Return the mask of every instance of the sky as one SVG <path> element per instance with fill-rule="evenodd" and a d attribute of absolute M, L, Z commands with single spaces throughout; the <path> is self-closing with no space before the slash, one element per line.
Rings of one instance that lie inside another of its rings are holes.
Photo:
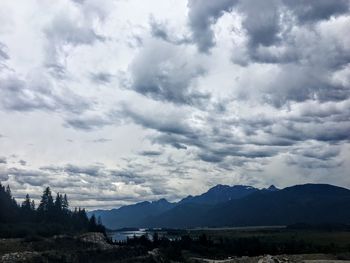
<path fill-rule="evenodd" d="M 11 185 L 14 196 L 20 199 L 27 193 L 37 200 L 45 186 L 50 186 L 54 192 L 67 193 L 72 206 L 81 206 L 89 209 L 117 207 L 141 201 L 165 198 L 172 202 L 191 194 L 198 194 L 217 184 L 285 187 L 305 183 L 327 183 L 350 188 L 350 21 L 349 0 L 147 0 L 25 0 L 1 0 L 0 5 L 0 182 Z"/>

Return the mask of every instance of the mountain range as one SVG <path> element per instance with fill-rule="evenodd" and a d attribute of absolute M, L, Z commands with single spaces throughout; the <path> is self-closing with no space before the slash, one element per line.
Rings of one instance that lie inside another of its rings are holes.
<path fill-rule="evenodd" d="M 104 225 L 108 228 L 115 229 L 129 227 L 146 228 L 153 227 L 182 228 L 205 227 L 246 226 L 288 225 L 298 223 L 318 224 L 327 223 L 350 224 L 350 189 L 324 184 L 305 184 L 279 189 L 273 186 L 263 189 L 240 185 L 231 186 L 225 185 L 218 185 L 197 196 L 188 196 L 178 202 L 172 203 L 164 199 L 151 202 L 143 202 L 110 210 L 96 210 L 89 213 L 91 215 L 100 216 Z"/>

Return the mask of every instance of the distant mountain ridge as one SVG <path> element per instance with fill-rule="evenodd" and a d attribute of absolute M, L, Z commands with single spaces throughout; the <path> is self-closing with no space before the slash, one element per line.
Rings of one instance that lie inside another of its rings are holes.
<path fill-rule="evenodd" d="M 176 203 L 170 203 L 164 199 L 154 202 L 145 202 L 106 211 L 92 211 L 97 216 L 101 216 L 103 223 L 109 228 L 115 229 L 125 227 L 167 227 L 176 228 L 238 226 L 285 225 L 299 223 L 308 223 L 312 224 L 321 223 L 350 223 L 350 190 L 335 186 L 323 184 L 305 184 L 285 188 L 281 190 L 273 186 L 260 190 L 254 187 L 238 185 L 234 186 L 218 185 L 210 189 L 206 193 L 196 196 L 189 196 Z"/>
<path fill-rule="evenodd" d="M 102 220 L 104 225 L 111 229 L 121 228 L 126 227 L 143 227 L 145 221 L 148 217 L 155 216 L 159 215 L 169 210 L 175 206 L 175 204 L 169 202 L 165 199 L 159 199 L 161 200 L 151 202 L 147 201 L 142 202 L 131 205 L 123 206 L 117 209 L 107 210 L 98 210 L 87 213 L 90 215 L 95 214 L 95 216 L 100 216 Z"/>
<path fill-rule="evenodd" d="M 87 213 L 90 215 L 95 214 L 96 217 L 100 216 L 105 226 L 112 229 L 131 227 L 145 227 L 146 222 L 155 217 L 177 206 L 187 203 L 202 205 L 213 205 L 244 197 L 250 194 L 260 190 L 251 186 L 239 185 L 229 186 L 220 184 L 211 188 L 206 192 L 197 196 L 188 196 L 176 203 L 171 203 L 164 199 L 159 199 L 161 200 L 151 202 L 147 201 L 142 202 L 131 205 L 123 206 L 117 209 L 105 210 L 97 210 Z M 274 190 L 278 188 L 274 188 Z"/>
<path fill-rule="evenodd" d="M 241 198 L 246 196 L 254 192 L 259 191 L 259 189 L 250 186 L 238 185 L 233 186 L 223 185 L 219 184 L 209 189 L 207 192 L 197 196 L 189 196 L 185 198 L 178 202 L 178 204 L 188 203 L 207 204 L 215 204 Z"/>

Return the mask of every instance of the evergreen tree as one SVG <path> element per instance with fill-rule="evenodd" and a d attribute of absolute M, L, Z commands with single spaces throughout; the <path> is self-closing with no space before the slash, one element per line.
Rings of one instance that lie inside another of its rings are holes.
<path fill-rule="evenodd" d="M 52 196 L 51 191 L 49 187 L 47 187 L 44 191 L 42 196 L 41 199 L 40 203 L 38 207 L 38 212 L 39 220 L 43 221 L 49 221 L 53 219 L 54 219 L 55 215 L 54 212 L 55 208 Z"/>
<path fill-rule="evenodd" d="M 89 220 L 88 230 L 92 232 L 98 232 L 105 233 L 105 228 L 102 224 L 102 221 L 100 217 L 99 218 L 97 222 L 96 223 L 96 218 L 94 214 L 93 214 Z"/>
<path fill-rule="evenodd" d="M 96 228 L 97 224 L 96 222 L 96 218 L 94 214 L 93 214 L 90 219 L 89 222 L 89 231 L 90 231 L 94 232 Z"/>
<path fill-rule="evenodd" d="M 21 216 L 21 221 L 32 222 L 34 221 L 35 217 L 35 213 L 36 213 L 35 209 L 32 205 L 33 201 L 30 198 L 29 194 L 26 194 L 25 200 L 22 203 L 21 208 L 21 212 L 22 218 Z"/>
<path fill-rule="evenodd" d="M 26 198 L 25 199 L 22 203 L 21 207 L 23 207 L 21 208 L 28 211 L 32 210 L 31 201 L 30 196 L 29 198 L 29 194 L 26 194 Z"/>
<path fill-rule="evenodd" d="M 68 211 L 69 207 L 68 198 L 67 200 L 67 196 L 65 193 L 62 201 L 62 208 L 64 211 Z"/>
<path fill-rule="evenodd" d="M 94 214 L 93 214 L 90 219 L 89 222 L 92 226 L 96 226 L 96 218 Z"/>
<path fill-rule="evenodd" d="M 31 200 L 31 210 L 35 211 L 35 201 L 33 200 Z"/>
<path fill-rule="evenodd" d="M 89 220 L 86 213 L 85 209 L 77 208 L 76 207 L 74 211 L 72 214 L 72 220 L 76 229 L 81 230 L 88 230 L 89 226 Z"/>
<path fill-rule="evenodd" d="M 7 195 L 12 199 L 12 195 L 11 190 L 9 185 L 7 185 L 6 190 Z"/>
<path fill-rule="evenodd" d="M 102 219 L 101 216 L 98 216 L 97 224 L 99 225 L 103 225 L 102 223 Z"/>
<path fill-rule="evenodd" d="M 63 201 L 62 194 L 61 196 L 58 192 L 57 194 L 54 205 L 56 210 L 57 211 L 61 211 L 63 207 Z"/>
<path fill-rule="evenodd" d="M 11 190 L 9 186 L 5 187 L 0 184 L 0 222 L 15 222 L 19 220 L 19 213 L 20 211 L 18 206 L 14 198 L 12 198 Z"/>

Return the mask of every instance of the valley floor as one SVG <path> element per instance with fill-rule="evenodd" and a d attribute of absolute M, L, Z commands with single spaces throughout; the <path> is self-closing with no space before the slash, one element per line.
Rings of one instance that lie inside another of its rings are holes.
<path fill-rule="evenodd" d="M 282 263 L 286 262 L 295 263 L 350 263 L 350 260 L 339 260 L 337 256 L 328 254 L 303 254 L 299 255 L 278 255 L 274 256 L 268 255 L 256 257 L 247 257 L 233 258 L 222 260 L 217 260 L 198 258 L 191 258 L 191 263 Z"/>
<path fill-rule="evenodd" d="M 9 239 L 0 239 L 0 263 L 50 263 L 54 262 L 78 263 L 82 262 L 87 263 L 110 263 L 114 262 L 127 263 L 173 263 L 177 262 L 196 263 L 281 263 L 285 262 L 298 263 L 343 263 L 350 262 L 350 251 L 346 250 L 338 253 L 283 255 L 269 255 L 246 257 L 217 257 L 206 249 L 202 250 L 202 253 L 195 249 L 191 250 L 186 249 L 174 250 L 178 243 L 172 243 L 166 248 L 155 248 L 140 243 L 132 245 L 124 244 L 116 244 L 108 242 L 104 235 L 100 233 L 88 233 L 73 236 L 65 235 L 56 236 L 49 238 L 37 237 Z M 216 260 L 209 258 L 222 258 Z M 342 243 L 345 242 L 341 239 Z"/>

